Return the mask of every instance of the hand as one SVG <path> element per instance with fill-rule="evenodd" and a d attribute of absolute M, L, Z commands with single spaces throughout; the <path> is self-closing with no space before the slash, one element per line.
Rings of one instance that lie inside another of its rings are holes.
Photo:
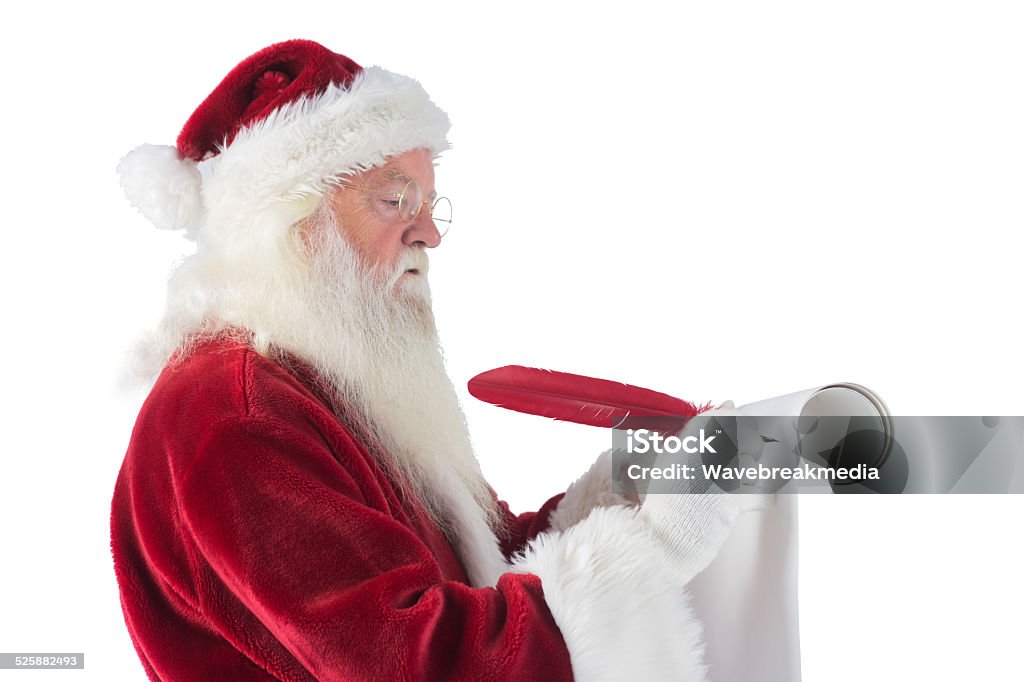
<path fill-rule="evenodd" d="M 650 488 L 638 515 L 645 523 L 677 567 L 677 575 L 686 582 L 706 567 L 718 553 L 739 517 L 745 512 L 762 510 L 774 504 L 775 496 L 756 492 L 724 492 L 704 476 L 701 453 L 660 454 L 655 461 L 654 467 L 670 467 L 676 464 L 689 466 L 693 477 L 686 479 L 662 479 Z M 705 435 L 714 431 L 713 445 L 718 455 L 728 456 L 730 449 L 738 449 L 743 439 L 741 415 L 730 401 L 691 419 L 677 436 L 681 439 L 695 437 L 690 443 L 700 443 L 702 428 Z"/>

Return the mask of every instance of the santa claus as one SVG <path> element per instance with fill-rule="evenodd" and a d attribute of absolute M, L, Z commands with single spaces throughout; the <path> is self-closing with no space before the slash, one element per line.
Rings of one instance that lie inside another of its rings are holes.
<path fill-rule="evenodd" d="M 607 453 L 565 493 L 553 497 L 537 512 L 514 515 L 482 478 L 455 392 L 446 374 L 431 311 L 427 249 L 437 247 L 451 218 L 449 201 L 435 195 L 434 162 L 447 145 L 448 119 L 414 80 L 374 67 L 366 68 L 311 41 L 291 41 L 266 48 L 239 64 L 190 117 L 174 147 L 141 147 L 126 157 L 119 168 L 128 197 L 158 226 L 186 230 L 198 247 L 170 277 L 166 315 L 139 357 L 158 376 L 140 413 L 112 496 L 112 550 L 125 621 L 149 678 L 177 680 L 705 680 L 702 629 L 689 604 L 685 586 L 710 563 L 739 516 L 764 498 L 738 495 L 650 495 L 640 506 L 612 492 Z"/>

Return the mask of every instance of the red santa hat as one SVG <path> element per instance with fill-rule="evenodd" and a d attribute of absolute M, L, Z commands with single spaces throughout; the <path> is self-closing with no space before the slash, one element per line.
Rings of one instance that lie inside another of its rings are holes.
<path fill-rule="evenodd" d="M 129 201 L 160 229 L 182 229 L 193 238 L 203 223 L 223 221 L 242 224 L 265 212 L 309 196 L 321 196 L 335 177 L 385 164 L 387 157 L 424 147 L 437 154 L 448 148 L 449 117 L 432 102 L 418 81 L 375 67 L 365 67 L 312 41 L 294 40 L 271 45 L 240 62 L 193 113 L 178 136 L 176 147 L 143 145 L 126 155 L 117 168 Z"/>

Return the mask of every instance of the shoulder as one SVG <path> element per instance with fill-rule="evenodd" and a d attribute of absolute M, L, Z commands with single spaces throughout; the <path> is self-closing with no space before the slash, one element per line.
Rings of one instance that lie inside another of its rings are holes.
<path fill-rule="evenodd" d="M 322 392 L 317 387 L 311 372 L 291 365 L 287 368 L 239 342 L 220 339 L 207 341 L 173 359 L 161 373 L 141 409 L 133 438 L 148 435 L 163 443 L 196 444 L 212 433 L 231 424 L 265 425 L 269 428 L 318 432 L 344 430 Z"/>
<path fill-rule="evenodd" d="M 192 412 L 196 416 L 211 414 L 257 417 L 295 403 L 323 404 L 322 396 L 318 395 L 311 374 L 303 367 L 287 369 L 276 361 L 262 355 L 242 342 L 227 340 L 211 340 L 202 343 L 186 354 L 174 358 L 163 370 L 152 389 L 148 401 L 171 402 L 177 409 Z"/>
<path fill-rule="evenodd" d="M 264 467 L 267 472 L 278 471 L 282 462 L 297 461 L 308 472 L 314 467 L 325 480 L 355 479 L 367 488 L 376 488 L 384 477 L 363 441 L 337 414 L 335 407 L 306 366 L 289 361 L 286 367 L 239 342 L 207 342 L 174 359 L 161 373 L 140 411 L 130 439 L 126 459 L 130 475 L 181 478 L 187 475 L 213 478 L 217 467 L 248 471 L 252 476 L 262 467 L 253 467 L 254 458 L 265 457 L 278 463 Z"/>

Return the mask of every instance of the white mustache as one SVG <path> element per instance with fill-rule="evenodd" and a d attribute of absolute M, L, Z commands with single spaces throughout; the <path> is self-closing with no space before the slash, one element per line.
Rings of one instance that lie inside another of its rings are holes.
<path fill-rule="evenodd" d="M 404 252 L 396 271 L 401 274 L 413 268 L 423 274 L 427 273 L 429 266 L 427 254 L 423 248 L 413 248 Z"/>
<path fill-rule="evenodd" d="M 402 252 L 392 271 L 388 276 L 386 289 L 390 290 L 395 286 L 403 275 L 409 270 L 416 270 L 422 275 L 426 275 L 429 268 L 428 256 L 423 248 L 410 248 Z"/>

